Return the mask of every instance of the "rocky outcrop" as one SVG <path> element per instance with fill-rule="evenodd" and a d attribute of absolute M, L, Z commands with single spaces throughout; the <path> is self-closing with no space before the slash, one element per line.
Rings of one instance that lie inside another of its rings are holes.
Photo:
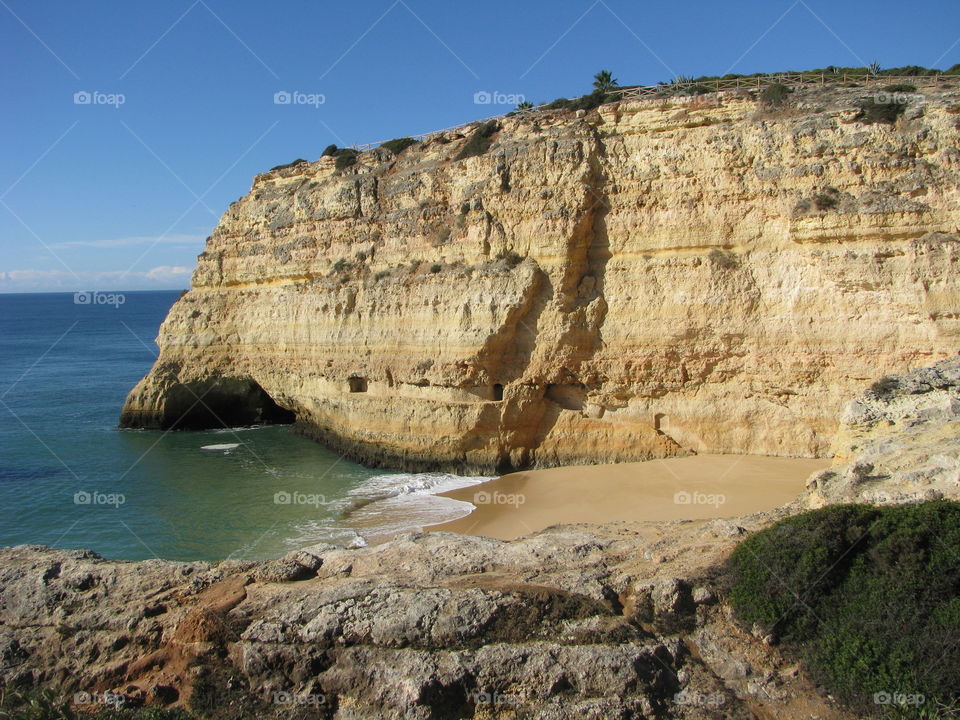
<path fill-rule="evenodd" d="M 368 464 L 481 472 L 522 467 L 644 459 L 694 452 L 826 455 L 843 401 L 863 383 L 954 353 L 958 335 L 958 185 L 957 91 L 922 87 L 926 103 L 911 105 L 895 125 L 862 123 L 853 109 L 863 89 L 799 90 L 788 109 L 761 112 L 751 97 L 714 94 L 693 102 L 655 100 L 605 105 L 590 113 L 541 112 L 502 120 L 488 153 L 456 161 L 470 131 L 441 133 L 396 155 L 383 148 L 362 153 L 355 166 L 338 170 L 332 157 L 281 168 L 257 176 L 250 193 L 230 206 L 201 254 L 190 291 L 173 306 L 159 334 L 160 356 L 151 373 L 130 393 L 120 422 L 129 427 L 197 427 L 295 416 L 300 430 Z"/>
<path fill-rule="evenodd" d="M 802 500 L 811 507 L 848 502 L 865 502 L 875 504 L 900 503 L 943 498 L 960 499 L 960 358 L 954 357 L 929 367 L 898 375 L 885 376 L 846 406 L 833 447 L 835 455 L 833 467 L 815 475 L 808 482 L 808 493 Z"/>
<path fill-rule="evenodd" d="M 712 569 L 746 529 L 725 521 L 559 528 L 511 542 L 443 533 L 406 535 L 370 549 L 311 548 L 271 563 L 115 563 L 89 553 L 25 546 L 0 550 L 0 683 L 8 689 L 45 688 L 86 712 L 100 703 L 186 705 L 212 718 L 321 717 L 356 720 L 426 718 L 752 718 L 759 707 L 770 717 L 847 717 L 811 687 L 800 671 L 763 642 L 738 629 L 719 600 Z"/>

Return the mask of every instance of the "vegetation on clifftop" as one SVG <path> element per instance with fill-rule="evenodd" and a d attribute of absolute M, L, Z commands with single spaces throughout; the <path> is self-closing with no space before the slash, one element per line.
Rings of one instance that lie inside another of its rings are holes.
<path fill-rule="evenodd" d="M 390 150 L 393 154 L 398 155 L 407 148 L 418 143 L 418 141 L 409 137 L 403 137 L 390 140 L 382 143 L 380 147 Z"/>
<path fill-rule="evenodd" d="M 493 135 L 500 129 L 500 124 L 494 119 L 486 122 L 482 124 L 474 130 L 467 142 L 458 154 L 455 159 L 460 160 L 484 154 L 489 148 L 493 141 Z"/>
<path fill-rule="evenodd" d="M 716 81 L 728 80 L 777 79 L 787 75 L 816 81 L 826 76 L 843 80 L 843 75 L 883 77 L 960 77 L 960 63 L 944 70 L 913 65 L 882 69 L 875 63 L 869 66 L 855 67 L 830 66 L 811 70 L 745 74 L 707 75 L 697 77 L 680 75 L 669 81 L 660 81 L 653 97 L 667 98 L 679 96 L 688 97 L 708 94 L 717 90 Z M 594 75 L 592 92 L 573 98 L 564 97 L 535 105 L 526 101 L 520 102 L 510 116 L 518 112 L 545 110 L 589 111 L 606 103 L 618 101 L 622 96 L 621 90 L 632 86 L 621 86 L 610 70 L 602 70 Z M 855 119 L 867 123 L 893 123 L 904 112 L 906 105 L 901 101 L 885 102 L 867 100 L 858 105 L 860 112 Z M 485 154 L 499 125 L 495 117 L 479 125 L 455 159 L 460 160 Z M 753 93 L 761 104 L 774 109 L 783 106 L 794 89 L 785 83 L 774 82 Z M 338 148 L 334 143 L 324 149 L 321 157 L 333 156 L 336 160 L 336 169 L 343 170 L 355 164 L 361 152 L 352 148 Z M 381 143 L 380 147 L 389 150 L 396 156 L 419 141 L 406 136 Z M 905 83 L 895 83 L 882 88 L 887 93 L 916 93 L 916 86 Z M 298 160 L 286 165 L 276 166 L 273 171 L 306 161 Z M 861 87 L 859 83 L 847 81 L 843 87 Z"/>
<path fill-rule="evenodd" d="M 790 517 L 751 536 L 737 547 L 729 563 L 730 601 L 739 620 L 754 631 L 784 642 L 786 650 L 802 656 L 813 678 L 851 706 L 871 717 L 960 718 L 960 527 L 960 502 L 933 501 L 919 504 L 884 507 L 860 505 L 834 506 Z"/>

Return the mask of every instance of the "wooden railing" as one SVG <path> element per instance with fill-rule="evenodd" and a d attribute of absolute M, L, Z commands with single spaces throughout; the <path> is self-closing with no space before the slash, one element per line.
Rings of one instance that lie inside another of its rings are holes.
<path fill-rule="evenodd" d="M 690 94 L 694 91 L 701 93 L 743 90 L 759 90 L 772 85 L 781 84 L 789 87 L 879 83 L 888 84 L 912 84 L 928 82 L 938 83 L 952 79 L 960 80 L 958 76 L 933 75 L 927 76 L 890 76 L 866 74 L 841 74 L 825 73 L 820 75 L 800 74 L 782 74 L 748 77 L 665 83 L 649 86 L 634 86 L 613 89 L 609 94 L 619 94 L 622 100 L 643 99 L 653 97 L 666 97 Z"/>

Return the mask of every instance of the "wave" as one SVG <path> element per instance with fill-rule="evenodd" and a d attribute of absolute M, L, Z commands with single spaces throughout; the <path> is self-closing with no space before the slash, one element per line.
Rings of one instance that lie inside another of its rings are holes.
<path fill-rule="evenodd" d="M 254 431 L 277 426 L 271 425 L 251 425 L 249 426 L 243 426 L 214 429 L 210 429 L 206 431 L 212 434 L 233 434 L 243 432 Z"/>
<path fill-rule="evenodd" d="M 475 477 L 461 476 L 445 473 L 397 473 L 374 476 L 368 479 L 349 492 L 350 497 L 376 500 L 407 495 L 434 495 L 476 485 L 493 479 L 492 477 L 480 476 Z"/>
<path fill-rule="evenodd" d="M 493 478 L 482 476 L 467 477 L 444 473 L 392 473 L 370 477 L 348 492 L 346 497 L 327 506 L 341 518 L 333 524 L 310 522 L 301 524 L 296 528 L 297 534 L 286 541 L 289 545 L 304 546 L 307 540 L 341 543 L 348 541 L 351 547 L 363 546 L 369 538 L 378 538 L 421 529 L 426 526 L 443 523 L 467 516 L 476 508 L 471 503 L 438 496 L 442 493 L 483 483 Z"/>

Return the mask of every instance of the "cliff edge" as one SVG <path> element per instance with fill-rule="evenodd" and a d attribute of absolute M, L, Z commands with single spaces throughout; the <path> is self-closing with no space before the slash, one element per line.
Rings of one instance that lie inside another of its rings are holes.
<path fill-rule="evenodd" d="M 250 193 L 231 205 L 206 243 L 188 293 L 173 306 L 159 333 L 159 361 L 128 397 L 120 420 L 123 427 L 194 428 L 294 419 L 300 430 L 365 463 L 401 468 L 488 472 L 538 466 L 650 459 L 693 452 L 826 455 L 844 399 L 887 372 L 901 372 L 954 354 L 960 327 L 958 90 L 922 87 L 895 124 L 865 123 L 856 113 L 864 88 L 801 89 L 779 110 L 763 110 L 748 93 L 613 103 L 588 112 L 543 111 L 499 120 L 487 151 L 459 160 L 473 130 L 441 132 L 396 154 L 383 147 L 364 152 L 347 168 L 330 156 L 257 175 Z"/>

